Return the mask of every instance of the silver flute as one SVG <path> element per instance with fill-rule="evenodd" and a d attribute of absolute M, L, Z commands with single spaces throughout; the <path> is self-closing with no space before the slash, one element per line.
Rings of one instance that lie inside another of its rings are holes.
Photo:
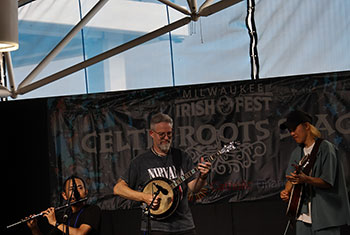
<path fill-rule="evenodd" d="M 7 226 L 6 228 L 8 229 L 15 226 L 26 222 L 32 220 L 36 218 L 44 215 L 44 214 L 42 211 L 41 213 L 34 215 L 28 218 L 23 219 L 13 224 Z M 80 199 L 80 200 L 69 203 L 66 203 L 66 204 L 56 208 L 53 210 L 57 211 L 61 210 L 73 205 L 86 201 L 88 198 L 87 197 Z"/>

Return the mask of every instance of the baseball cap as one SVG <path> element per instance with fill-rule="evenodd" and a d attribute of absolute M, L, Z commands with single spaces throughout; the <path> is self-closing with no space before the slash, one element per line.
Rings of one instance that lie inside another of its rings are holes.
<path fill-rule="evenodd" d="M 280 129 L 285 130 L 283 129 L 288 129 L 294 131 L 299 124 L 307 122 L 312 123 L 312 119 L 311 115 L 299 110 L 295 110 L 297 111 L 293 111 L 288 114 L 286 122 L 285 122 L 280 125 Z"/>

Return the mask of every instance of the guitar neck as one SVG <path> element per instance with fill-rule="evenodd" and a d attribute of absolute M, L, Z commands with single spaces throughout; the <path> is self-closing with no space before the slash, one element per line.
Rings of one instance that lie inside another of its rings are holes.
<path fill-rule="evenodd" d="M 307 174 L 310 169 L 307 168 L 309 168 L 310 160 L 310 154 L 308 154 L 303 157 L 298 165 L 295 165 L 296 173 L 297 174 L 301 174 L 299 173 L 303 172 Z"/>
<path fill-rule="evenodd" d="M 182 176 L 179 176 L 171 185 L 171 186 L 173 189 L 179 186 L 180 185 L 192 176 L 197 172 L 199 171 L 198 166 L 196 166 L 196 167 L 187 172 Z M 206 160 L 206 161 L 211 163 L 220 155 L 222 155 L 218 152 L 214 154 L 209 156 Z"/>

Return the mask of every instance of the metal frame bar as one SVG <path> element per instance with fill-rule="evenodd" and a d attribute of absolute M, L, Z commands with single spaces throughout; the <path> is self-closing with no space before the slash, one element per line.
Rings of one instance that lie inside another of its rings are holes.
<path fill-rule="evenodd" d="M 168 0 L 157 0 L 167 5 L 172 8 L 181 12 L 186 15 L 190 15 L 191 14 L 188 10 L 181 6 L 177 5 L 174 3 Z"/>
<path fill-rule="evenodd" d="M 12 63 L 11 54 L 10 52 L 5 52 L 4 55 L 5 55 L 5 59 L 7 63 L 6 64 L 7 71 L 9 79 L 10 88 L 11 96 L 12 98 L 16 98 L 15 84 L 14 79 L 13 67 Z"/>
<path fill-rule="evenodd" d="M 205 1 L 200 7 L 198 10 L 198 14 L 199 14 L 203 11 L 201 10 L 209 6 L 214 0 L 205 0 Z"/>
<path fill-rule="evenodd" d="M 188 0 L 188 3 L 192 14 L 195 14 L 197 11 L 197 1 L 195 0 Z"/>
<path fill-rule="evenodd" d="M 198 11 L 198 15 L 201 16 L 208 16 L 213 14 L 217 12 L 227 8 L 244 0 L 222 0 L 218 2 L 217 2 L 206 7 L 203 7 L 199 13 Z M 204 5 L 205 3 L 201 4 Z"/>
<path fill-rule="evenodd" d="M 33 1 L 36 1 L 34 0 L 18 0 L 18 7 L 21 7 Z"/>

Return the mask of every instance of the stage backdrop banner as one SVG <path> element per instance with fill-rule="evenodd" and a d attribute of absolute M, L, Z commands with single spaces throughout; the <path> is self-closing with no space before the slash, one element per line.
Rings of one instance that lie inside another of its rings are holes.
<path fill-rule="evenodd" d="M 190 202 L 206 204 L 223 200 L 235 202 L 261 199 L 279 193 L 285 182 L 285 172 L 291 151 L 297 146 L 287 131 L 280 131 L 279 126 L 290 111 L 300 109 L 312 114 L 314 118 L 313 124 L 322 132 L 323 137 L 334 143 L 337 147 L 349 180 L 350 148 L 350 72 L 279 78 L 240 82 L 206 84 L 180 87 L 175 87 L 53 98 L 48 98 L 48 107 L 50 127 L 50 155 L 52 204 L 61 203 L 60 193 L 63 180 L 73 174 L 80 176 L 86 180 L 91 202 L 96 202 L 104 209 L 129 208 L 131 203 L 112 196 L 113 187 L 122 173 L 126 170 L 131 160 L 151 147 L 152 139 L 148 136 L 151 115 L 161 112 L 168 114 L 174 119 L 174 137 L 173 146 L 182 149 L 190 155 L 196 164 L 201 156 L 214 154 L 230 141 L 237 141 L 241 143 L 237 150 L 219 156 L 213 164 L 207 186 L 198 193 L 189 195 Z"/>

